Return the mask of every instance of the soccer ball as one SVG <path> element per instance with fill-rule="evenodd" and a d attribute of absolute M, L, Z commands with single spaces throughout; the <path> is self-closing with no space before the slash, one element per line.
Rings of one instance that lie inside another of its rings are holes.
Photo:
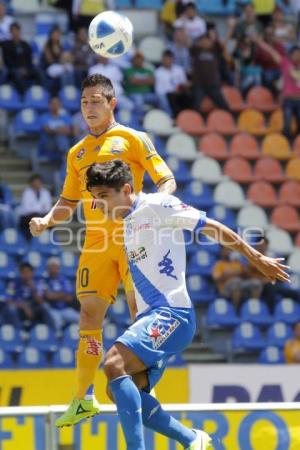
<path fill-rule="evenodd" d="M 133 41 L 133 25 L 127 17 L 111 11 L 105 11 L 94 17 L 89 26 L 88 34 L 89 36 L 89 44 L 94 52 L 106 58 L 115 58 L 120 56 L 127 52 L 131 46 Z"/>

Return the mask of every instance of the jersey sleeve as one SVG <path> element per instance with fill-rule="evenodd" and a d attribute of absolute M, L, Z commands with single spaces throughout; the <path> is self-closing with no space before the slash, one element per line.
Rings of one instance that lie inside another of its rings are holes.
<path fill-rule="evenodd" d="M 74 167 L 73 165 L 71 153 L 70 155 L 70 151 L 67 158 L 67 163 L 66 176 L 63 187 L 61 195 L 62 198 L 71 202 L 75 202 L 79 201 L 81 197 L 80 190 L 80 182 L 78 173 Z"/>
<path fill-rule="evenodd" d="M 136 156 L 139 163 L 148 173 L 152 180 L 158 187 L 166 181 L 170 179 L 174 179 L 174 175 L 167 165 L 161 157 L 157 152 L 151 140 L 147 134 L 140 131 L 137 136 L 136 143 Z"/>

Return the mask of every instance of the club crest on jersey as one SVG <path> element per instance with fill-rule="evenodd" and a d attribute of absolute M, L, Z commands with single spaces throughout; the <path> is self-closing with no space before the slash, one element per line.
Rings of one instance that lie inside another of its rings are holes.
<path fill-rule="evenodd" d="M 149 326 L 147 330 L 151 339 L 153 348 L 158 349 L 170 336 L 178 327 L 180 324 L 179 320 L 173 318 L 170 314 L 168 318 L 161 315 L 157 315 L 157 317 Z"/>
<path fill-rule="evenodd" d="M 83 159 L 85 153 L 85 149 L 83 148 L 81 148 L 78 152 L 76 156 L 76 159 L 80 161 L 81 160 Z"/>
<path fill-rule="evenodd" d="M 144 259 L 147 258 L 147 253 L 145 247 L 139 247 L 137 250 L 133 250 L 128 252 L 128 258 L 129 262 L 133 262 L 135 263 L 139 262 Z"/>
<path fill-rule="evenodd" d="M 112 154 L 119 154 L 123 152 L 123 148 L 124 140 L 120 138 L 116 138 L 112 140 L 111 146 L 110 150 Z"/>
<path fill-rule="evenodd" d="M 101 146 L 97 145 L 94 149 L 94 150 L 92 151 L 97 152 L 101 150 Z"/>

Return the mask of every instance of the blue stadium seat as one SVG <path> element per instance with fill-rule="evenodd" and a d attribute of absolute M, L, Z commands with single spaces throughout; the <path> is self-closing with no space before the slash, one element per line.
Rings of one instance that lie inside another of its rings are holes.
<path fill-rule="evenodd" d="M 116 0 L 115 5 L 116 3 L 116 8 L 119 9 L 128 9 L 126 8 L 131 9 L 133 7 L 132 2 L 132 0 Z"/>
<path fill-rule="evenodd" d="M 103 328 L 103 345 L 106 351 L 112 346 L 116 339 L 118 337 L 124 332 L 125 328 L 119 327 L 116 324 L 112 323 L 107 323 Z"/>
<path fill-rule="evenodd" d="M 283 298 L 275 307 L 274 316 L 276 321 L 282 321 L 288 324 L 292 324 L 296 322 L 300 319 L 300 306 L 291 299 L 289 298 Z"/>
<path fill-rule="evenodd" d="M 208 282 L 205 277 L 196 274 L 194 275 L 188 275 L 186 279 L 188 292 L 194 304 L 201 303 L 208 303 L 213 300 L 217 296 L 216 291 L 214 285 L 209 283 Z"/>
<path fill-rule="evenodd" d="M 39 133 L 41 129 L 39 119 L 39 115 L 34 109 L 30 108 L 26 108 L 18 112 L 15 118 L 14 123 L 14 132 L 18 135 L 35 134 Z"/>
<path fill-rule="evenodd" d="M 17 364 L 18 364 L 19 368 L 44 368 L 48 366 L 50 366 L 49 365 L 45 352 L 41 351 L 39 351 L 36 347 L 28 346 L 26 347 L 25 347 L 24 351 L 20 353 Z"/>
<path fill-rule="evenodd" d="M 45 257 L 39 252 L 32 250 L 31 250 L 23 257 L 22 261 L 31 264 L 34 269 L 35 273 L 35 277 L 39 278 L 45 276 L 47 272 L 46 261 Z"/>
<path fill-rule="evenodd" d="M 0 280 L 0 303 L 5 301 L 6 299 L 6 295 L 5 291 L 6 289 L 5 282 L 2 280 Z"/>
<path fill-rule="evenodd" d="M 240 321 L 236 314 L 235 310 L 232 304 L 227 301 L 227 299 L 219 298 L 209 304 L 208 308 L 206 318 L 208 326 L 216 328 L 221 327 L 230 327 L 238 325 Z"/>
<path fill-rule="evenodd" d="M 276 322 L 271 326 L 270 326 L 267 332 L 267 344 L 271 346 L 276 346 L 282 348 L 284 347 L 285 343 L 288 339 L 293 338 L 293 331 L 291 327 L 284 322 Z"/>
<path fill-rule="evenodd" d="M 244 322 L 237 326 L 237 327 L 234 331 L 232 338 L 232 348 L 236 351 L 255 351 L 262 350 L 265 345 L 262 335 L 257 326 L 249 322 Z"/>
<path fill-rule="evenodd" d="M 3 84 L 0 88 L 0 108 L 3 109 L 10 111 L 17 111 L 21 109 L 23 105 L 19 94 L 16 89 L 11 86 L 7 84 Z"/>
<path fill-rule="evenodd" d="M 75 277 L 78 264 L 78 257 L 73 253 L 69 251 L 63 251 L 61 255 L 61 273 L 66 276 L 69 277 Z"/>
<path fill-rule="evenodd" d="M 23 256 L 27 249 L 27 243 L 25 239 L 21 233 L 17 229 L 13 228 L 7 228 L 0 234 L 0 246 L 1 250 L 12 256 Z"/>
<path fill-rule="evenodd" d="M 12 279 L 16 277 L 16 265 L 14 261 L 11 256 L 9 256 L 6 252 L 2 251 L 0 251 L 0 278 L 5 279 Z"/>
<path fill-rule="evenodd" d="M 30 330 L 29 337 L 28 345 L 42 351 L 51 352 L 55 351 L 57 347 L 57 340 L 55 334 L 56 333 L 45 324 L 37 324 Z"/>
<path fill-rule="evenodd" d="M 222 0 L 197 0 L 197 6 L 201 14 L 206 15 L 221 15 L 221 16 L 234 14 L 236 10 L 236 1 L 234 0 L 228 0 L 226 3 Z"/>
<path fill-rule="evenodd" d="M 71 112 L 77 112 L 80 108 L 80 91 L 76 87 L 72 85 L 67 85 L 69 86 L 65 86 L 60 90 L 59 95 L 59 97 L 61 101 L 64 108 Z"/>
<path fill-rule="evenodd" d="M 60 255 L 61 251 L 59 245 L 55 244 L 52 240 L 51 237 L 51 233 L 48 229 L 44 233 L 39 236 L 32 239 L 30 249 L 32 251 L 40 253 L 43 257 L 56 256 Z"/>
<path fill-rule="evenodd" d="M 221 249 L 221 245 L 217 242 L 200 233 L 196 238 L 198 249 L 196 250 L 199 250 L 199 244 L 201 249 L 206 250 L 214 255 L 219 255 Z"/>
<path fill-rule="evenodd" d="M 135 7 L 139 9 L 151 9 L 160 10 L 162 7 L 162 1 L 160 0 L 137 0 L 135 4 Z"/>
<path fill-rule="evenodd" d="M 124 326 L 128 326 L 131 324 L 131 320 L 127 303 L 126 299 L 127 298 L 118 296 L 115 302 L 111 306 L 108 311 L 108 316 L 112 322 L 113 322 L 118 325 Z"/>
<path fill-rule="evenodd" d="M 65 346 L 61 346 L 53 355 L 53 356 L 51 363 L 52 367 L 63 368 L 74 368 L 75 364 L 75 356 L 74 349 Z"/>
<path fill-rule="evenodd" d="M 42 111 L 47 111 L 48 109 L 49 97 L 49 92 L 42 87 L 37 85 L 30 87 L 26 92 L 24 98 L 24 107 L 27 108 L 31 108 L 35 110 Z"/>
<path fill-rule="evenodd" d="M 233 229 L 236 229 L 236 221 L 235 216 L 232 210 L 222 205 L 218 204 L 209 209 L 209 210 L 207 214 L 208 217 L 212 219 L 216 220 Z"/>
<path fill-rule="evenodd" d="M 172 171 L 174 175 L 177 182 L 181 183 L 186 183 L 192 181 L 192 176 L 191 178 L 190 172 L 187 165 L 183 162 L 185 161 L 180 160 L 175 157 L 171 156 L 167 157 L 165 160 L 167 164 Z"/>
<path fill-rule="evenodd" d="M 204 249 L 199 249 L 194 255 L 191 259 L 190 263 L 189 264 L 188 271 L 190 274 L 211 275 L 214 265 L 216 261 L 216 257 L 213 253 L 209 251 Z"/>
<path fill-rule="evenodd" d="M 15 366 L 11 353 L 5 351 L 4 349 L 0 348 L 0 369 L 10 369 Z"/>
<path fill-rule="evenodd" d="M 61 343 L 62 346 L 71 348 L 74 350 L 78 347 L 79 337 L 79 327 L 77 324 L 73 323 L 66 327 L 63 332 L 63 335 Z"/>
<path fill-rule="evenodd" d="M 21 351 L 23 346 L 23 342 L 20 330 L 9 324 L 5 324 L 0 327 L 0 348 L 8 352 L 12 352 L 12 353 Z"/>
<path fill-rule="evenodd" d="M 209 208 L 214 204 L 212 192 L 208 185 L 205 184 L 198 180 L 195 180 L 188 184 L 183 193 L 183 198 L 184 202 L 195 207 L 200 209 L 203 208 Z"/>
<path fill-rule="evenodd" d="M 258 299 L 249 299 L 242 305 L 240 314 L 242 321 L 248 321 L 252 323 L 257 325 L 266 326 L 272 324 L 273 320 L 267 305 L 262 301 Z"/>
<path fill-rule="evenodd" d="M 267 346 L 261 353 L 259 357 L 258 362 L 264 364 L 281 364 L 285 363 L 284 355 L 282 349 L 279 348 L 275 346 Z"/>

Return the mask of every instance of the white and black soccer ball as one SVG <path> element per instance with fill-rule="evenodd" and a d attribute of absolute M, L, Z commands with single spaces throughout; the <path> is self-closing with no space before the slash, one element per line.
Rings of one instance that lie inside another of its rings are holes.
<path fill-rule="evenodd" d="M 131 22 L 127 17 L 112 11 L 105 11 L 94 17 L 89 26 L 88 34 L 89 36 L 89 44 L 94 52 L 106 58 L 115 58 L 121 56 L 129 50 L 133 41 L 133 26 Z"/>

